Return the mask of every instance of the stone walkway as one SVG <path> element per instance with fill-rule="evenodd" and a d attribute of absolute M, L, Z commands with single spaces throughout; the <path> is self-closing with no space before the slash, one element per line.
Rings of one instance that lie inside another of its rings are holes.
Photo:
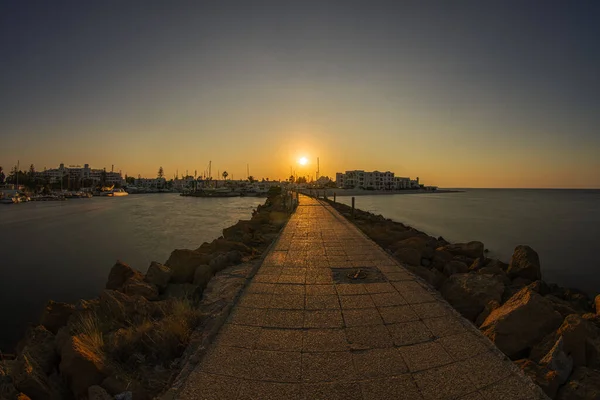
<path fill-rule="evenodd" d="M 468 322 L 457 313 L 433 290 L 390 257 L 331 207 L 302 195 L 299 206 L 238 303 L 204 358 L 192 373 L 178 396 L 182 399 L 289 399 L 356 400 L 395 399 L 439 399 L 488 400 L 546 399 L 541 391 Z M 365 280 L 350 280 L 347 273 L 359 269 L 369 272 Z"/>

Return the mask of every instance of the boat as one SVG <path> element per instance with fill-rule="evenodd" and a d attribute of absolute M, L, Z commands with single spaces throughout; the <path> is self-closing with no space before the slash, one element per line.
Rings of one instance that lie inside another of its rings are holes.
<path fill-rule="evenodd" d="M 108 192 L 107 195 L 107 196 L 112 197 L 118 197 L 127 196 L 130 194 L 125 191 L 125 190 L 118 188 L 119 189 L 114 189 Z"/>
<path fill-rule="evenodd" d="M 0 191 L 0 203 L 3 204 L 16 204 L 21 202 L 24 201 L 22 194 L 20 193 L 16 190 L 4 190 Z"/>
<path fill-rule="evenodd" d="M 200 197 L 241 197 L 241 192 L 233 190 L 229 188 L 206 188 L 202 189 L 196 191 L 181 193 L 181 196 Z"/>

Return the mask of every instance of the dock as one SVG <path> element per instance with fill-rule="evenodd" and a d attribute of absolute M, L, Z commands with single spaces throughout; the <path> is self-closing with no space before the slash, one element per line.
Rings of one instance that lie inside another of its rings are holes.
<path fill-rule="evenodd" d="M 179 399 L 259 399 L 320 400 L 431 399 L 493 400 L 547 399 L 543 392 L 470 323 L 459 314 L 433 289 L 401 265 L 325 202 L 301 195 L 298 207 L 274 244 L 207 351 L 178 393 Z"/>

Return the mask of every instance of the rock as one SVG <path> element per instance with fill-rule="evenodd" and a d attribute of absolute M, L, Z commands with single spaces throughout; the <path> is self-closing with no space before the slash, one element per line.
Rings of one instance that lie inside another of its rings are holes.
<path fill-rule="evenodd" d="M 226 253 L 226 256 L 228 261 L 228 265 L 234 265 L 238 264 L 242 261 L 243 257 L 243 255 L 240 251 L 236 250 L 233 250 Z"/>
<path fill-rule="evenodd" d="M 528 285 L 530 288 L 538 293 L 543 296 L 550 294 L 550 289 L 548 285 L 543 281 L 542 280 L 538 280 Z"/>
<path fill-rule="evenodd" d="M 115 395 L 115 400 L 133 400 L 133 394 L 131 391 L 128 391 Z"/>
<path fill-rule="evenodd" d="M 414 266 L 408 265 L 406 268 L 410 271 L 416 275 L 420 277 L 428 283 L 434 288 L 439 289 L 443 283 L 445 279 L 444 275 L 435 269 L 431 269 L 431 270 L 421 266 Z"/>
<path fill-rule="evenodd" d="M 158 290 L 156 286 L 150 283 L 144 281 L 136 280 L 128 280 L 123 287 L 123 292 L 128 295 L 133 296 L 141 296 L 147 299 L 152 301 L 158 299 L 159 294 Z"/>
<path fill-rule="evenodd" d="M 433 254 L 431 267 L 436 269 L 442 273 L 444 266 L 452 260 L 452 254 L 439 248 L 435 250 Z"/>
<path fill-rule="evenodd" d="M 60 373 L 66 380 L 77 399 L 88 394 L 88 387 L 100 384 L 106 376 L 104 361 L 99 349 L 95 348 L 91 345 L 92 342 L 83 334 L 71 337 L 71 339 L 62 349 L 60 367 Z"/>
<path fill-rule="evenodd" d="M 193 280 L 195 271 L 198 266 L 201 265 L 209 264 L 211 257 L 196 251 L 181 249 L 177 249 L 172 252 L 165 265 L 172 269 L 171 283 L 191 283 Z"/>
<path fill-rule="evenodd" d="M 551 295 L 546 295 L 545 298 L 549 300 L 552 304 L 554 309 L 558 312 L 564 317 L 572 314 L 576 314 L 577 312 L 571 305 L 570 303 L 555 296 Z"/>
<path fill-rule="evenodd" d="M 551 370 L 556 372 L 558 377 L 558 381 L 560 385 L 564 384 L 568 380 L 573 368 L 573 358 L 565 353 L 564 346 L 564 342 L 562 336 L 556 341 L 554 346 L 539 363 L 545 365 Z"/>
<path fill-rule="evenodd" d="M 416 266 L 420 266 L 421 262 L 421 255 L 419 251 L 415 249 L 411 248 L 402 248 L 393 253 L 394 257 L 398 259 L 400 262 L 405 263 L 409 265 Z"/>
<path fill-rule="evenodd" d="M 194 276 L 193 284 L 198 286 L 204 289 L 212 277 L 213 277 L 214 273 L 212 269 L 209 265 L 200 265 L 196 270 Z"/>
<path fill-rule="evenodd" d="M 105 290 L 100 294 L 99 305 L 99 311 L 107 320 L 121 323 L 127 323 L 140 322 L 148 318 L 157 318 L 163 316 L 163 310 L 159 302 L 151 302 L 140 296 L 129 296 L 117 291 Z"/>
<path fill-rule="evenodd" d="M 501 306 L 499 302 L 495 300 L 491 300 L 485 305 L 484 310 L 480 313 L 475 321 L 475 326 L 479 327 L 480 326 L 482 325 L 485 320 L 491 313 L 493 311 Z"/>
<path fill-rule="evenodd" d="M 100 386 L 96 385 L 88 387 L 88 399 L 91 400 L 113 400 L 113 397 L 104 389 Z"/>
<path fill-rule="evenodd" d="M 431 265 L 431 260 L 427 258 L 422 258 L 421 261 L 421 266 L 428 267 L 432 266 Z"/>
<path fill-rule="evenodd" d="M 515 364 L 535 383 L 542 388 L 545 394 L 551 398 L 555 396 L 559 386 L 559 381 L 558 374 L 554 371 L 549 370 L 547 367 L 539 365 L 528 359 L 515 360 Z"/>
<path fill-rule="evenodd" d="M 540 263 L 538 254 L 530 247 L 525 245 L 520 245 L 515 248 L 507 272 L 508 276 L 512 279 L 519 277 L 531 280 L 532 281 L 540 280 L 541 276 Z"/>
<path fill-rule="evenodd" d="M 58 399 L 58 394 L 52 387 L 48 379 L 41 369 L 30 360 L 27 355 L 23 354 L 15 361 L 14 366 L 11 372 L 11 376 L 16 389 L 34 400 L 39 399 Z"/>
<path fill-rule="evenodd" d="M 40 323 L 42 325 L 49 331 L 56 335 L 59 329 L 67 324 L 69 318 L 74 311 L 74 306 L 70 304 L 57 302 L 50 300 L 47 304 L 42 315 Z"/>
<path fill-rule="evenodd" d="M 19 355 L 27 356 L 30 361 L 41 369 L 44 374 L 50 374 L 58 360 L 58 356 L 55 351 L 55 336 L 43 326 L 41 325 L 34 328 L 29 328 L 24 339 L 18 346 L 19 348 Z"/>
<path fill-rule="evenodd" d="M 440 291 L 443 297 L 457 310 L 466 318 L 471 321 L 475 320 L 489 302 L 493 300 L 500 302 L 504 287 L 503 283 L 491 276 L 474 274 L 454 274 L 445 281 Z"/>
<path fill-rule="evenodd" d="M 476 259 L 471 263 L 469 267 L 469 271 L 475 272 L 486 266 L 489 262 L 490 260 L 483 257 L 481 257 Z"/>
<path fill-rule="evenodd" d="M 465 256 L 474 259 L 479 258 L 484 256 L 484 246 L 482 242 L 476 241 L 472 241 L 467 243 L 457 243 L 444 246 L 442 249 L 450 253 L 455 256 Z"/>
<path fill-rule="evenodd" d="M 600 315 L 600 294 L 596 296 L 594 300 L 595 311 L 597 315 Z"/>
<path fill-rule="evenodd" d="M 465 263 L 459 261 L 453 260 L 444 266 L 443 271 L 444 275 L 449 276 L 456 274 L 463 273 L 467 273 L 469 268 Z"/>
<path fill-rule="evenodd" d="M 135 400 L 148 400 L 150 397 L 142 385 L 137 380 L 126 380 L 120 379 L 114 376 L 109 376 L 103 381 L 101 386 L 111 395 L 115 396 L 115 400 L 119 396 L 124 399 L 129 397 Z"/>
<path fill-rule="evenodd" d="M 106 289 L 113 290 L 118 290 L 122 288 L 126 281 L 130 279 L 142 279 L 142 276 L 140 272 L 133 269 L 128 265 L 118 260 L 115 265 L 111 269 L 106 285 Z"/>
<path fill-rule="evenodd" d="M 495 277 L 499 280 L 502 281 L 505 286 L 509 286 L 511 282 L 510 281 L 505 272 L 499 267 L 495 265 L 491 265 L 493 266 L 486 266 L 482 268 L 481 268 L 476 272 L 479 274 L 486 275 L 490 275 Z"/>
<path fill-rule="evenodd" d="M 202 296 L 202 288 L 197 285 L 185 283 L 186 284 L 169 284 L 163 294 L 164 298 L 185 298 L 193 300 L 199 300 Z"/>
<path fill-rule="evenodd" d="M 153 261 L 150 265 L 144 279 L 145 281 L 154 285 L 162 292 L 166 287 L 170 280 L 172 275 L 172 270 L 168 267 L 160 263 Z"/>
<path fill-rule="evenodd" d="M 600 399 L 600 371 L 593 370 L 585 367 L 578 367 L 573 372 L 568 382 L 564 386 L 559 389 L 556 399 L 559 400 L 595 400 Z"/>
<path fill-rule="evenodd" d="M 487 337 L 503 352 L 512 359 L 519 358 L 546 335 L 558 327 L 563 318 L 554 310 L 550 301 L 528 288 L 524 288 L 513 296 L 503 305 L 491 313 L 480 328 Z"/>
<path fill-rule="evenodd" d="M 238 241 L 232 241 L 225 238 L 219 238 L 210 243 L 203 243 L 196 251 L 203 254 L 222 253 L 238 250 L 243 254 L 253 254 L 253 249 L 244 244 Z M 205 264 L 207 264 L 211 260 L 206 260 Z M 245 233 L 251 233 L 250 231 Z"/>
<path fill-rule="evenodd" d="M 417 250 L 422 258 L 430 259 L 433 255 L 437 241 L 433 238 L 426 235 L 420 234 L 422 235 L 413 236 L 397 242 L 393 246 L 394 250 L 396 251 L 400 249 L 407 248 L 413 249 Z"/>
<path fill-rule="evenodd" d="M 562 336 L 564 343 L 564 349 L 573 359 L 575 367 L 587 365 L 587 353 L 588 339 L 596 336 L 594 327 L 586 320 L 579 315 L 573 314 L 566 317 L 556 333 L 557 336 Z"/>

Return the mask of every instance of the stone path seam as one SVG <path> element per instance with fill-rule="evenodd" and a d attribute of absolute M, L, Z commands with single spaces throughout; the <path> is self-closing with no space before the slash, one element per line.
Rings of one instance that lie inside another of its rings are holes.
<path fill-rule="evenodd" d="M 397 262 L 328 204 L 301 195 L 299 205 L 234 307 L 231 314 L 200 363 L 190 375 L 178 397 L 182 399 L 390 399 L 547 399 L 540 389 L 505 357 L 471 324 L 463 318 L 429 286 Z M 336 268 L 338 279 L 359 268 L 370 271 L 369 278 L 377 277 L 375 282 L 345 283 L 333 281 L 332 268 Z"/>

